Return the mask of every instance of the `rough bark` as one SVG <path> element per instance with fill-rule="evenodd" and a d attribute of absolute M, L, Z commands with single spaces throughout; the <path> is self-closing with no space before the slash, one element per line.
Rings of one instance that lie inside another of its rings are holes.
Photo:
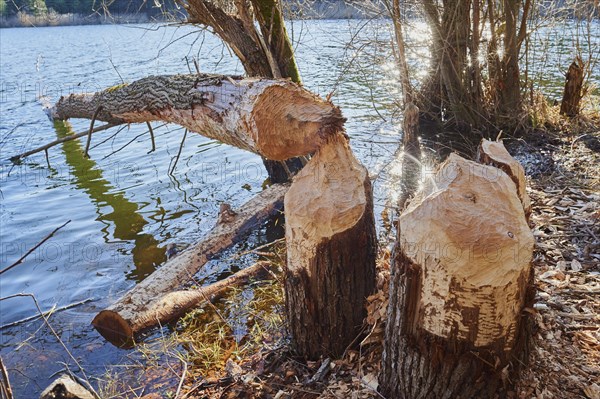
<path fill-rule="evenodd" d="M 570 65 L 566 77 L 565 86 L 560 110 L 560 114 L 572 117 L 579 114 L 580 102 L 583 96 L 582 93 L 583 82 L 585 73 L 584 64 L 581 58 L 578 55 Z"/>
<path fill-rule="evenodd" d="M 467 161 L 453 154 L 441 167 L 434 178 L 412 202 L 399 219 L 398 241 L 396 245 L 390 287 L 390 297 L 379 389 L 383 396 L 391 398 L 487 398 L 506 397 L 514 380 L 514 372 L 525 358 L 528 342 L 527 319 L 522 309 L 533 301 L 531 260 L 534 241 L 513 182 L 508 175 L 494 167 Z"/>
<path fill-rule="evenodd" d="M 528 221 L 531 213 L 531 202 L 526 190 L 527 183 L 524 169 L 520 163 L 509 154 L 502 142 L 496 142 L 485 139 L 481 141 L 476 158 L 477 162 L 484 164 L 493 166 L 502 170 L 512 179 L 516 187 L 517 194 L 523 206 L 526 217 Z"/>
<path fill-rule="evenodd" d="M 228 13 L 208 0 L 188 0 L 183 4 L 188 13 L 188 22 L 194 24 L 199 24 L 211 27 L 214 31 L 233 51 L 240 60 L 246 72 L 249 76 L 270 78 L 275 77 L 272 72 L 272 68 L 265 50 L 257 39 L 256 32 L 252 26 L 250 30 L 248 23 L 242 19 Z"/>
<path fill-rule="evenodd" d="M 246 234 L 282 208 L 284 195 L 288 188 L 288 185 L 274 185 L 265 190 L 249 201 L 222 223 L 218 223 L 202 241 L 173 258 L 145 279 L 111 306 L 97 315 L 93 322 L 95 326 L 103 336 L 113 343 L 124 344 L 130 343 L 136 333 L 144 329 L 157 324 L 154 312 L 161 303 L 167 303 L 169 293 L 188 281 L 196 274 L 205 263 L 240 240 Z M 184 294 L 185 301 L 194 301 L 188 294 Z M 182 296 L 178 292 L 175 296 Z M 169 311 L 163 313 L 168 315 Z"/>
<path fill-rule="evenodd" d="M 324 356 L 340 356 L 359 335 L 365 314 L 365 298 L 373 292 L 375 284 L 376 235 L 374 225 L 371 185 L 366 169 L 355 159 L 344 136 L 339 135 L 322 147 L 296 177 L 285 198 L 287 255 L 286 288 L 286 308 L 295 350 L 305 358 L 314 359 Z"/>
<path fill-rule="evenodd" d="M 82 118 L 102 120 L 111 123 L 136 123 L 160 120 L 179 124 L 203 135 L 243 149 L 251 151 L 273 160 L 284 160 L 296 156 L 306 155 L 317 150 L 329 136 L 339 130 L 345 120 L 337 107 L 291 82 L 260 79 L 246 79 L 216 75 L 176 75 L 148 77 L 129 84 L 107 89 L 93 94 L 73 94 L 61 98 L 49 112 L 54 119 Z"/>
<path fill-rule="evenodd" d="M 293 48 L 284 23 L 283 14 L 280 1 L 276 0 L 251 0 L 260 29 L 266 45 L 271 53 L 276 64 L 281 77 L 290 79 L 296 83 L 301 83 L 301 77 L 295 60 Z"/>
<path fill-rule="evenodd" d="M 500 117 L 506 121 L 516 120 L 521 108 L 519 64 L 518 56 L 519 54 L 519 42 L 517 26 L 520 4 L 520 0 L 502 0 L 505 31 L 503 36 L 504 40 L 504 51 L 502 59 L 502 79 L 499 92 L 500 95 L 499 100 Z"/>
<path fill-rule="evenodd" d="M 229 288 L 245 283 L 265 268 L 263 264 L 257 263 L 236 273 L 229 277 L 212 284 L 192 290 L 181 290 L 163 293 L 156 297 L 147 293 L 145 298 L 130 302 L 124 298 L 96 315 L 92 322 L 93 326 L 110 342 L 120 347 L 131 347 L 134 343 L 135 337 L 142 331 L 170 322 L 182 316 L 192 308 L 220 294 Z"/>

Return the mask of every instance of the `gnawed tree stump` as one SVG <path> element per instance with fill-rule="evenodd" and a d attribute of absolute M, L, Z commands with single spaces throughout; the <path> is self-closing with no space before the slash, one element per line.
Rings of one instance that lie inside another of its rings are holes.
<path fill-rule="evenodd" d="M 579 114 L 581 100 L 583 96 L 582 90 L 585 73 L 585 66 L 581 57 L 577 56 L 568 68 L 560 110 L 560 114 L 572 117 Z"/>
<path fill-rule="evenodd" d="M 532 299 L 532 266 L 533 236 L 527 224 L 522 205 L 513 182 L 509 176 L 491 166 L 477 164 L 453 154 L 441 167 L 435 177 L 411 203 L 399 219 L 399 234 L 392 271 L 388 315 L 380 381 L 380 390 L 383 396 L 390 398 L 486 398 L 505 397 L 511 388 L 512 373 L 525 358 L 528 336 L 523 309 Z"/>
<path fill-rule="evenodd" d="M 286 287 L 286 308 L 295 350 L 302 356 L 313 359 L 323 356 L 340 356 L 344 351 L 358 336 L 366 313 L 364 300 L 373 292 L 375 285 L 375 260 L 377 244 L 374 223 L 371 185 L 367 171 L 354 157 L 345 137 L 340 134 L 324 145 L 297 175 L 285 197 L 287 254 Z"/>
<path fill-rule="evenodd" d="M 215 292 L 224 287 L 224 284 L 218 284 L 204 292 L 185 291 L 172 292 L 192 278 L 206 262 L 233 245 L 254 228 L 262 223 L 271 215 L 281 210 L 285 193 L 288 189 L 289 185 L 273 185 L 257 195 L 240 208 L 230 214 L 228 218 L 215 226 L 202 241 L 184 251 L 170 260 L 137 285 L 112 305 L 98 314 L 91 323 L 108 340 L 118 346 L 130 346 L 139 332 L 177 318 L 187 310 Z M 235 281 L 231 280 L 227 283 L 240 282 L 247 277 L 244 273 Z"/>
<path fill-rule="evenodd" d="M 92 94 L 73 94 L 62 97 L 48 113 L 55 119 L 83 118 L 104 121 L 114 124 L 137 123 L 155 121 L 162 121 L 176 123 L 202 135 L 258 154 L 272 160 L 281 160 L 309 154 L 317 150 L 330 136 L 341 128 L 345 120 L 337 107 L 289 81 L 202 74 L 191 75 L 151 76 L 126 85 L 117 86 Z"/>
<path fill-rule="evenodd" d="M 494 166 L 500 169 L 507 174 L 513 181 L 516 186 L 518 196 L 523 206 L 526 218 L 529 219 L 531 212 L 531 202 L 526 190 L 526 179 L 525 172 L 521 164 L 509 154 L 502 142 L 492 141 L 483 139 L 479 146 L 476 158 L 477 162 L 488 165 Z"/>

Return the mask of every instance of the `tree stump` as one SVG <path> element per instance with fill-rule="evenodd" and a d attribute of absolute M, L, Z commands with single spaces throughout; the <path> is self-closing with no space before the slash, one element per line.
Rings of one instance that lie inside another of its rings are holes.
<path fill-rule="evenodd" d="M 375 261 L 377 244 L 375 231 L 371 185 L 367 171 L 354 157 L 345 137 L 339 134 L 318 150 L 316 154 L 295 178 L 285 198 L 287 255 L 286 288 L 286 306 L 294 348 L 304 358 L 315 359 L 324 356 L 339 357 L 352 342 L 356 342 L 366 313 L 365 300 L 373 291 L 375 286 Z"/>
<path fill-rule="evenodd" d="M 580 102 L 583 96 L 582 93 L 583 82 L 585 73 L 584 64 L 581 57 L 577 56 L 570 66 L 566 75 L 566 81 L 560 110 L 560 114 L 572 117 L 579 114 Z"/>
<path fill-rule="evenodd" d="M 509 176 L 495 167 L 478 164 L 452 154 L 399 218 L 398 241 L 396 245 L 390 285 L 390 295 L 380 383 L 381 395 L 390 398 L 484 398 L 505 397 L 510 389 L 509 377 L 525 357 L 528 336 L 523 309 L 533 299 L 531 258 L 534 242 L 515 185 Z"/>

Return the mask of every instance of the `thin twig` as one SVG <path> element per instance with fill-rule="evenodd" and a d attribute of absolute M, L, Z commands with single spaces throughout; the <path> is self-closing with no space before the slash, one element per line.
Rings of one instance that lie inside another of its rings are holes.
<path fill-rule="evenodd" d="M 182 150 L 188 131 L 188 129 L 185 129 L 184 133 L 178 152 L 173 165 L 169 173 L 171 175 L 172 175 L 175 169 L 181 154 Z"/>
<path fill-rule="evenodd" d="M 48 149 L 45 149 L 44 152 L 45 152 L 45 156 L 47 163 L 48 168 L 52 168 L 51 167 L 49 160 L 49 156 Z"/>
<path fill-rule="evenodd" d="M 45 324 L 61 345 L 65 351 L 71 359 L 79 369 L 85 380 L 87 387 L 94 395 L 97 399 L 101 399 L 100 397 L 91 384 L 83 368 L 79 362 L 72 354 L 49 322 L 47 318 L 42 311 L 36 298 L 34 294 L 28 293 L 19 293 L 0 298 L 0 301 L 18 297 L 30 297 L 33 301 Z"/>
<path fill-rule="evenodd" d="M 262 245 L 257 247 L 250 250 L 240 252 L 235 254 L 228 258 L 228 260 L 233 260 L 238 259 L 243 256 L 246 255 L 255 253 L 261 250 L 285 241 L 285 238 L 280 238 Z"/>
<path fill-rule="evenodd" d="M 2 374 L 2 382 L 1 386 L 3 391 L 7 398 L 8 399 L 14 399 L 13 395 L 8 373 L 4 364 L 1 357 L 0 358 L 0 370 Z"/>
<path fill-rule="evenodd" d="M 181 376 L 177 390 L 175 395 L 175 399 L 177 399 L 179 396 L 187 373 L 188 367 L 187 362 L 186 362 L 182 360 L 183 365 L 184 367 L 183 372 Z"/>
<path fill-rule="evenodd" d="M 102 110 L 104 106 L 100 105 L 96 110 L 93 115 L 92 119 L 91 119 L 89 131 L 86 144 L 84 155 L 87 158 L 89 158 L 89 149 L 91 142 L 91 138 L 95 122 L 97 117 Z"/>
<path fill-rule="evenodd" d="M 148 154 L 155 151 L 156 148 L 155 143 L 155 139 L 153 129 L 150 123 L 151 122 L 146 122 L 148 128 L 150 133 L 151 141 L 152 145 L 152 149 L 148 152 Z"/>
<path fill-rule="evenodd" d="M 89 130 L 85 130 L 87 131 L 61 138 L 45 145 L 29 151 L 25 152 L 21 154 L 10 157 L 9 160 L 15 163 L 21 159 L 42 151 L 44 151 L 59 144 L 79 138 L 90 134 Z M 118 125 L 119 124 L 115 124 L 109 123 L 92 130 L 92 133 L 94 133 L 102 131 Z"/>
<path fill-rule="evenodd" d="M 15 262 L 9 266 L 1 270 L 0 271 L 0 275 L 6 272 L 23 262 L 24 259 L 35 250 L 50 238 L 59 230 L 72 221 L 70 220 L 69 220 L 54 230 L 41 241 L 33 247 L 25 254 Z"/>
<path fill-rule="evenodd" d="M 74 303 L 69 304 L 59 308 L 54 307 L 47 311 L 43 313 L 47 317 L 58 312 L 70 309 L 78 306 L 84 304 L 93 300 L 93 298 L 89 298 L 84 300 Z M 42 316 L 38 314 L 39 315 L 35 315 L 6 324 L 0 326 L 0 330 L 12 327 L 31 321 L 36 320 Z"/>

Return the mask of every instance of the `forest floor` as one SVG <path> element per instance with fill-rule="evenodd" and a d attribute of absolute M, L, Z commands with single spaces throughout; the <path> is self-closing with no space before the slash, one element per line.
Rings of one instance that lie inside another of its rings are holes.
<path fill-rule="evenodd" d="M 533 207 L 530 223 L 536 240 L 534 254 L 535 282 L 537 293 L 534 308 L 528 309 L 535 321 L 534 342 L 529 361 L 518 384 L 517 398 L 558 399 L 581 398 L 600 399 L 600 130 L 597 123 L 587 127 L 587 134 L 569 134 L 531 133 L 527 140 L 507 141 L 509 150 L 523 165 L 529 180 L 529 192 Z M 159 398 L 382 398 L 376 391 L 386 317 L 391 242 L 383 242 L 378 262 L 377 291 L 368 301 L 368 315 L 364 328 L 364 337 L 356 350 L 347 350 L 342 359 L 324 359 L 311 363 L 295 358 L 289 349 L 284 332 L 282 285 L 273 279 L 271 286 L 274 303 L 270 304 L 275 314 L 267 325 L 263 323 L 257 336 L 242 350 L 225 337 L 229 326 L 216 308 L 203 311 L 203 319 L 213 321 L 203 323 L 204 338 L 208 332 L 207 326 L 213 323 L 213 331 L 219 331 L 226 345 L 206 345 L 201 349 L 189 342 L 192 336 L 181 333 L 175 344 L 202 355 L 202 359 L 186 357 L 167 368 L 162 361 L 144 371 L 147 392 L 163 392 L 146 395 L 146 399 Z M 207 346 L 212 357 L 212 361 L 207 361 Z M 147 383 L 154 380 L 152 389 Z"/>

